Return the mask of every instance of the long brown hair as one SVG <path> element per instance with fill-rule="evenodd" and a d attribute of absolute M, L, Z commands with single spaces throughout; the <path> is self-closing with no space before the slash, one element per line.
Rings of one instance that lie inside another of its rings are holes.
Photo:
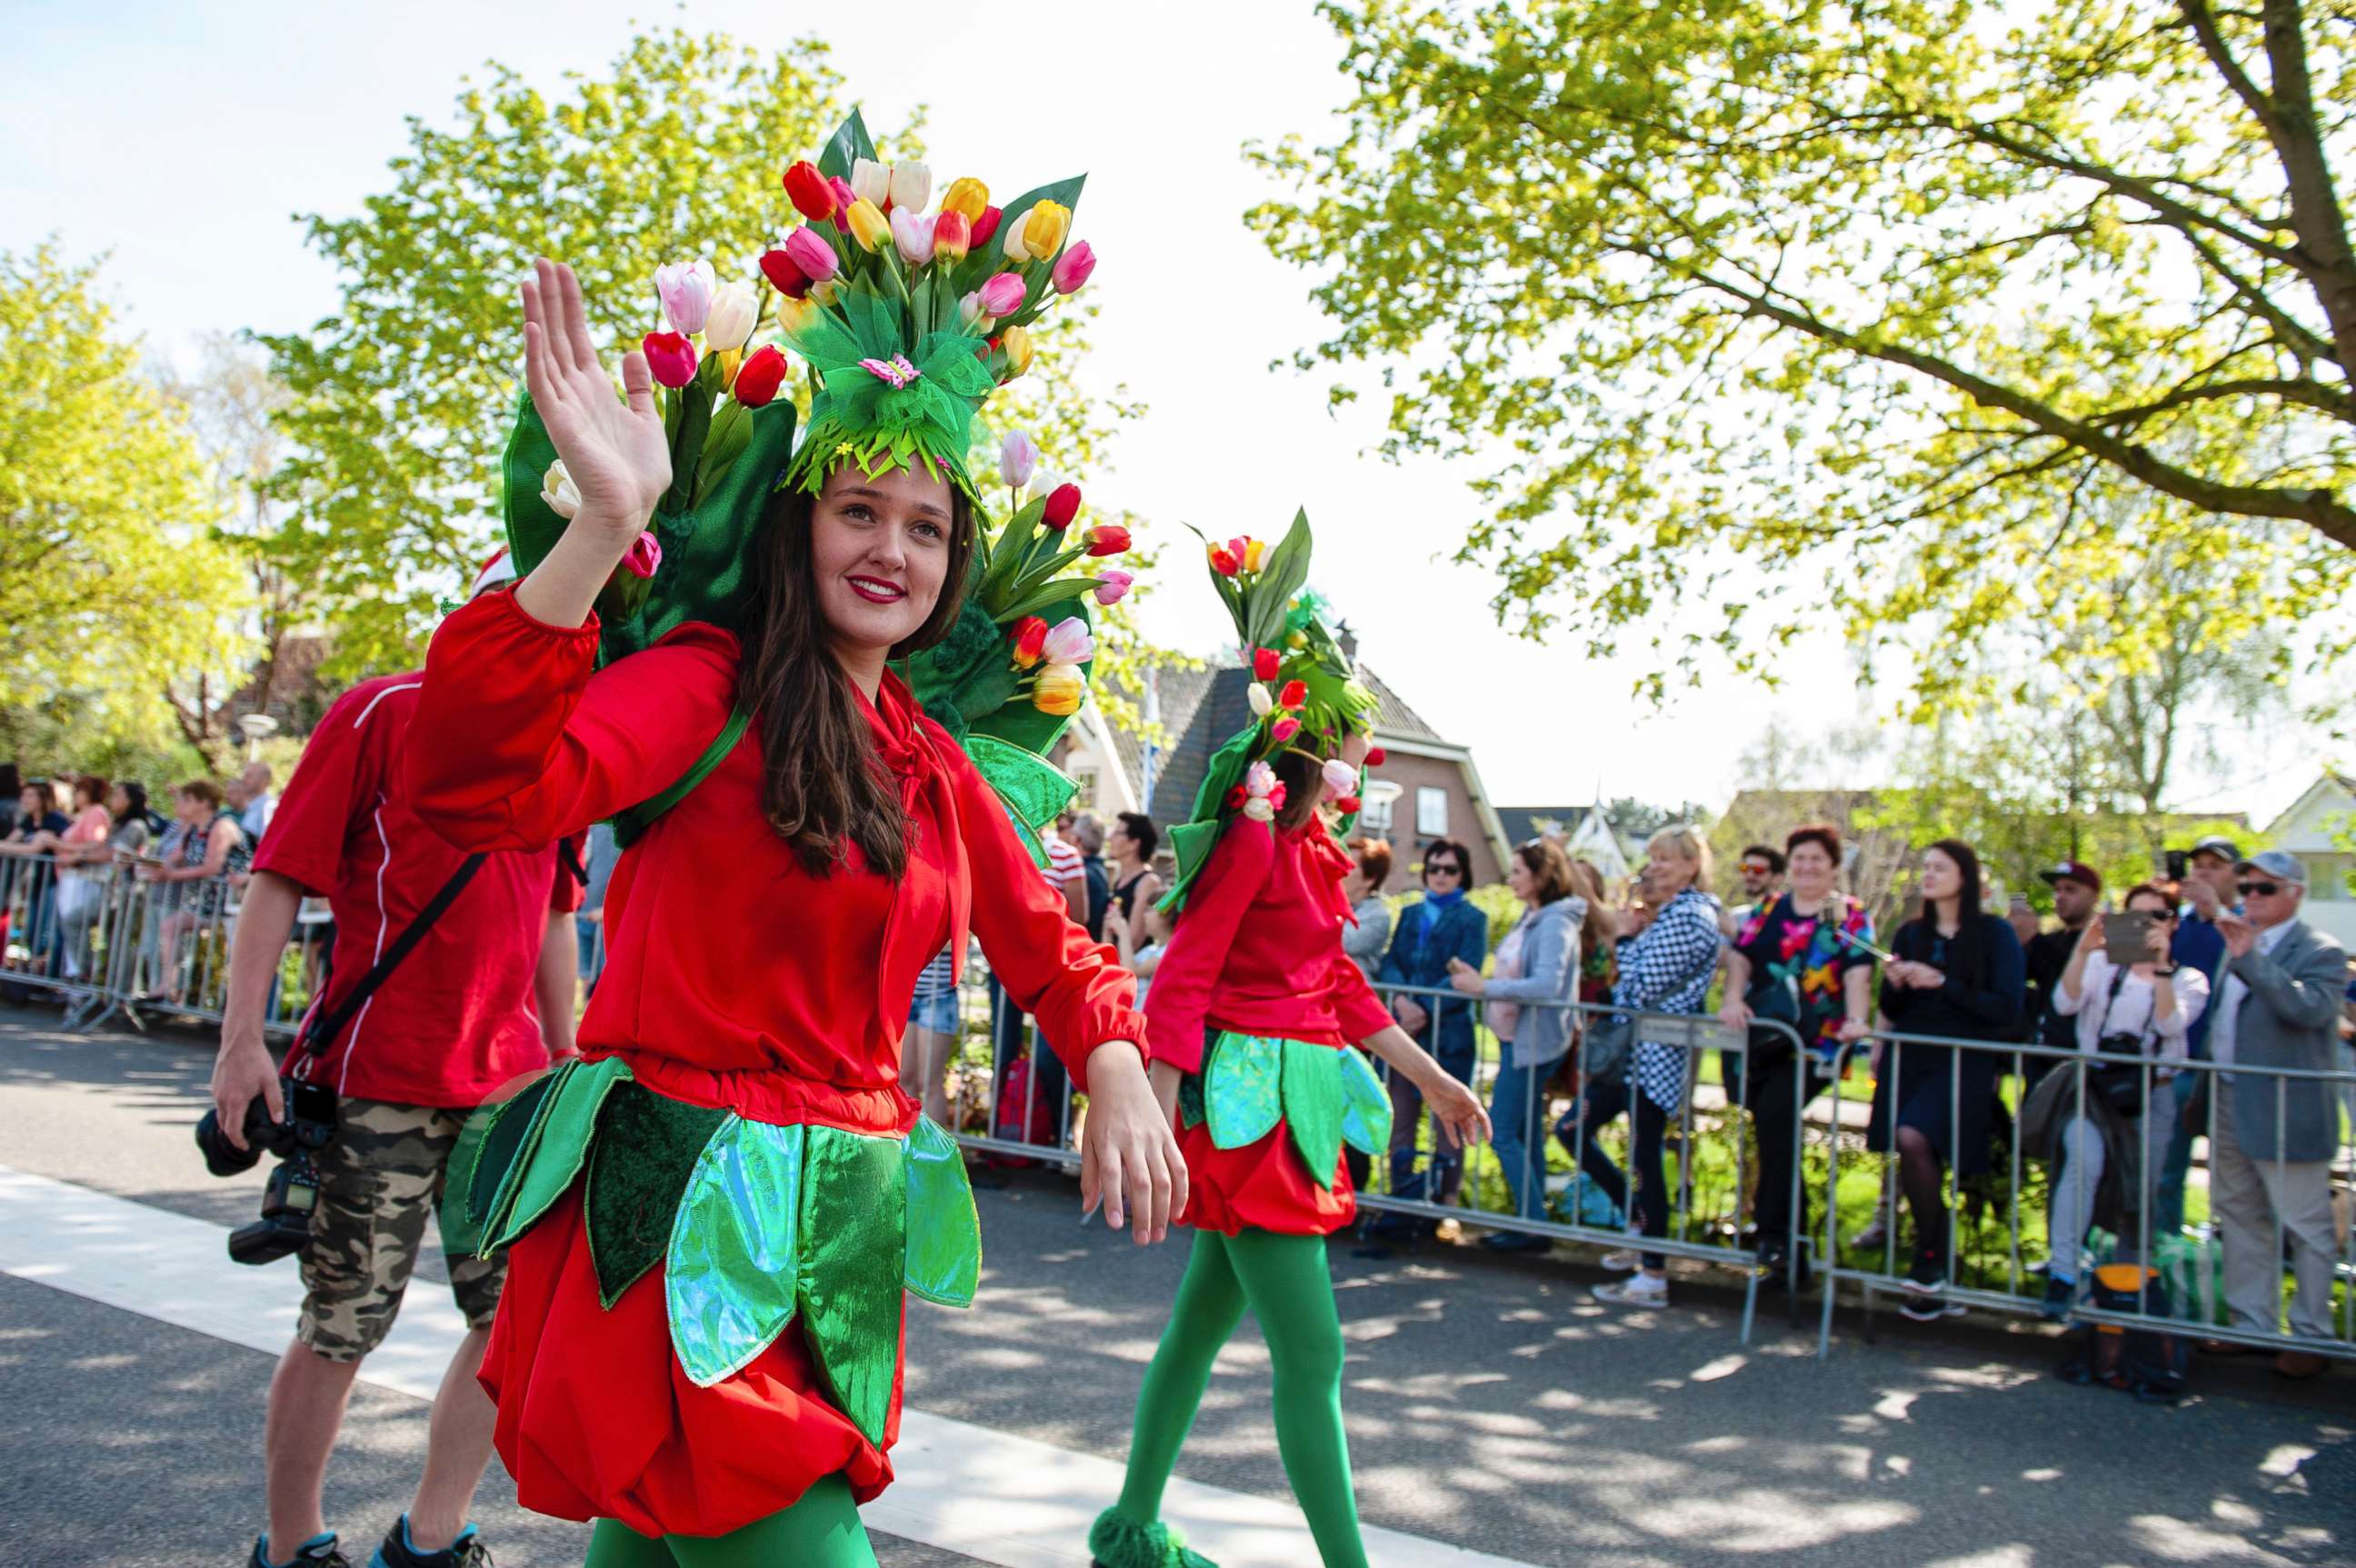
<path fill-rule="evenodd" d="M 812 875 L 828 875 L 855 843 L 869 867 L 896 881 L 905 869 L 908 827 L 897 789 L 874 749 L 859 696 L 836 659 L 818 596 L 811 555 L 812 496 L 797 487 L 771 499 L 760 545 L 752 553 L 755 612 L 740 672 L 739 702 L 754 714 L 764 755 L 763 810 L 768 822 Z M 939 598 L 918 631 L 889 652 L 894 660 L 932 646 L 956 623 L 965 595 L 976 529 L 969 498 L 952 483 L 949 559 Z"/>

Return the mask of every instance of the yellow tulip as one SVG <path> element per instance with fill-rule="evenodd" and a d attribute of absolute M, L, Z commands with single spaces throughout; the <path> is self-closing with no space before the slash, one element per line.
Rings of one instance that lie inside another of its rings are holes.
<path fill-rule="evenodd" d="M 720 350 L 715 357 L 720 364 L 722 383 L 733 386 L 737 371 L 742 360 L 742 350 L 734 349 Z"/>
<path fill-rule="evenodd" d="M 1032 258 L 1043 260 L 1053 257 L 1061 247 L 1069 229 L 1071 215 L 1068 206 L 1043 199 L 1032 208 L 1026 217 L 1023 231 L 1023 246 Z"/>
<path fill-rule="evenodd" d="M 1027 328 L 1010 326 L 1001 337 L 1001 346 L 1008 360 L 1010 380 L 1024 373 L 1032 360 L 1033 350 Z"/>
<path fill-rule="evenodd" d="M 980 222 L 989 204 L 989 190 L 982 182 L 969 177 L 962 177 L 952 182 L 942 199 L 941 209 L 943 212 L 955 211 L 963 215 L 969 224 Z"/>
<path fill-rule="evenodd" d="M 1038 676 L 1033 695 L 1033 705 L 1037 710 L 1052 715 L 1067 716 L 1077 712 L 1085 695 L 1085 682 L 1078 666 L 1067 664 L 1050 664 Z"/>
<path fill-rule="evenodd" d="M 1259 570 L 1266 546 L 1264 541 L 1251 538 L 1247 544 L 1244 561 L 1244 569 L 1249 571 Z"/>
<path fill-rule="evenodd" d="M 853 202 L 846 213 L 851 233 L 862 249 L 873 253 L 893 242 L 889 220 L 875 204 L 862 198 Z"/>
<path fill-rule="evenodd" d="M 819 313 L 819 306 L 809 299 L 779 295 L 776 303 L 776 318 L 779 328 L 790 337 L 808 328 L 816 319 Z"/>

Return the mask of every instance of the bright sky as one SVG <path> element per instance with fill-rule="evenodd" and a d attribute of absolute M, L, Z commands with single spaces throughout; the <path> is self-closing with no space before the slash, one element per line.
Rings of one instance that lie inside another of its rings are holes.
<path fill-rule="evenodd" d="M 1361 631 L 1363 657 L 1447 736 L 1472 744 L 1493 798 L 1503 804 L 1584 802 L 1596 792 L 1723 805 L 1738 754 L 1771 716 L 1850 715 L 1864 700 L 1835 639 L 1798 648 L 1774 693 L 1722 671 L 1658 711 L 1629 695 L 1639 667 L 1515 639 L 1494 624 L 1486 574 L 1446 563 L 1475 511 L 1464 474 L 1433 463 L 1397 467 L 1363 455 L 1378 433 L 1370 416 L 1329 417 L 1322 375 L 1268 370 L 1269 361 L 1323 335 L 1305 275 L 1269 259 L 1239 216 L 1270 189 L 1239 156 L 1247 139 L 1321 134 L 1345 96 L 1335 38 L 1304 3 L 988 7 L 928 0 L 825 9 L 701 0 L 661 9 L 600 0 L 530 5 L 117 5 L 96 9 L 0 0 L 0 26 L 12 39 L 0 90 L 0 247 L 24 248 L 55 233 L 71 256 L 111 252 L 103 285 L 154 350 L 184 359 L 200 331 L 301 328 L 336 306 L 333 270 L 304 245 L 292 212 L 348 213 L 389 183 L 385 164 L 405 147 L 404 115 L 444 122 L 460 76 L 497 59 L 556 95 L 564 71 L 601 72 L 640 24 L 725 31 L 759 47 L 820 31 L 873 124 L 893 125 L 921 102 L 937 180 L 971 171 L 1009 190 L 1082 169 L 1091 177 L 1075 228 L 1103 257 L 1093 287 L 1102 309 L 1092 380 L 1126 382 L 1151 403 L 1151 415 L 1120 435 L 1110 472 L 1080 477 L 1091 493 L 1156 521 L 1165 577 L 1144 618 L 1156 640 L 1204 653 L 1231 638 L 1182 521 L 1215 532 L 1276 534 L 1302 504 L 1319 531 L 1315 580 Z M 2304 742 L 2297 763 L 2202 800 L 2269 814 L 2313 778 Z"/>

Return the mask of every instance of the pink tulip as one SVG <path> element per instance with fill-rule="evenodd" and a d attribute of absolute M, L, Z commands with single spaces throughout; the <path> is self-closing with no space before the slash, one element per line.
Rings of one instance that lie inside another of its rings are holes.
<path fill-rule="evenodd" d="M 1026 295 L 1025 285 L 1019 275 L 1010 273 L 1001 273 L 989 279 L 977 292 L 982 315 L 996 317 L 1006 317 L 1020 309 Z"/>
<path fill-rule="evenodd" d="M 839 231 L 847 232 L 849 228 L 848 209 L 858 198 L 850 182 L 841 177 L 829 177 L 829 185 L 834 195 L 836 206 L 832 220 Z"/>
<path fill-rule="evenodd" d="M 840 271 L 840 260 L 833 244 L 816 233 L 814 230 L 805 227 L 793 231 L 783 242 L 782 249 L 788 259 L 813 283 L 826 282 L 834 278 Z"/>
<path fill-rule="evenodd" d="M 655 281 L 661 306 L 674 331 L 690 337 L 704 329 L 715 285 L 715 275 L 709 261 L 658 266 Z"/>
<path fill-rule="evenodd" d="M 1358 779 L 1358 769 L 1338 757 L 1324 761 L 1321 771 L 1325 790 L 1330 799 L 1355 793 Z"/>
<path fill-rule="evenodd" d="M 1114 569 L 1108 569 L 1102 572 L 1096 580 L 1094 594 L 1096 601 L 1100 607 L 1110 607 L 1128 595 L 1135 580 L 1132 574 Z"/>
<path fill-rule="evenodd" d="M 1287 743 L 1298 734 L 1301 725 L 1298 719 L 1288 716 L 1278 720 L 1271 731 L 1272 739 L 1279 744 Z"/>
<path fill-rule="evenodd" d="M 1051 275 L 1052 285 L 1058 294 L 1067 295 L 1075 293 L 1087 284 L 1096 267 L 1097 259 L 1089 242 L 1082 242 L 1068 248 L 1055 263 Z"/>
<path fill-rule="evenodd" d="M 1087 624 L 1075 616 L 1057 624 L 1047 634 L 1042 650 L 1043 659 L 1049 663 L 1077 664 L 1085 662 L 1092 656 L 1094 650 L 1093 639 Z"/>
<path fill-rule="evenodd" d="M 686 387 L 695 377 L 698 360 L 695 349 L 686 337 L 677 332 L 650 332 L 642 338 L 642 349 L 654 380 L 662 385 L 675 389 Z"/>
<path fill-rule="evenodd" d="M 620 563 L 622 568 L 639 579 L 651 578 L 659 567 L 662 558 L 661 547 L 651 530 L 640 533 L 633 542 Z"/>
<path fill-rule="evenodd" d="M 904 261 L 912 267 L 928 263 L 932 259 L 935 242 L 935 220 L 916 213 L 906 208 L 895 207 L 889 217 L 894 245 Z"/>

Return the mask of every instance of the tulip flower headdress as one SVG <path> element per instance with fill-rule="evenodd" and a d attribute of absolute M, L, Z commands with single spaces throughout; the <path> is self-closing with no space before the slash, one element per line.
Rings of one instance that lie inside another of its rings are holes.
<path fill-rule="evenodd" d="M 1306 586 L 1312 541 L 1305 513 L 1301 513 L 1279 544 L 1246 537 L 1205 543 L 1212 580 L 1236 623 L 1252 683 L 1247 690 L 1253 720 L 1215 752 L 1189 820 L 1170 832 L 1179 874 L 1162 906 L 1182 909 L 1193 881 L 1234 816 L 1270 824 L 1285 803 L 1285 786 L 1276 778 L 1275 757 L 1289 751 L 1318 760 L 1323 801 L 1346 820 L 1355 818 L 1363 772 L 1339 756 L 1345 737 L 1371 734 L 1378 706 L 1327 621 L 1328 602 Z"/>
<path fill-rule="evenodd" d="M 860 115 L 852 113 L 814 163 L 796 161 L 783 176 L 784 195 L 805 223 L 758 259 L 758 279 L 722 281 L 705 260 L 659 267 L 653 282 L 666 322 L 641 343 L 661 392 L 674 478 L 649 528 L 599 597 L 601 661 L 641 650 L 691 619 L 739 628 L 749 612 L 750 553 L 773 492 L 790 486 L 815 492 L 836 465 L 851 460 L 870 475 L 905 467 L 940 476 L 982 502 L 967 466 L 979 410 L 994 390 L 1029 368 L 1032 323 L 1089 280 L 1096 260 L 1089 245 L 1066 243 L 1081 177 L 1045 186 L 997 208 L 980 180 L 957 179 L 930 214 L 931 176 L 922 164 L 881 165 Z M 903 670 L 920 703 L 969 748 L 1039 854 L 1037 831 L 1068 799 L 1073 786 L 1043 759 L 1083 695 L 1090 654 L 1087 599 L 1108 606 L 1129 589 L 1129 575 L 1068 575 L 1076 563 L 1125 553 L 1127 532 L 1112 525 L 1071 532 L 1080 497 L 1071 485 L 1031 485 L 1038 453 L 1024 437 L 1010 437 L 1001 465 L 1013 504 L 1003 526 L 981 528 L 966 607 L 948 639 Z M 580 500 L 526 394 L 504 459 L 506 526 L 518 572 L 528 573 L 561 536 Z M 738 714 L 688 777 L 617 822 L 631 835 L 701 779 L 740 736 L 747 716 Z M 808 430 L 798 452 L 794 403 L 778 396 L 788 369 L 785 347 L 808 361 L 813 385 Z M 773 322 L 785 346 L 752 340 Z"/>

